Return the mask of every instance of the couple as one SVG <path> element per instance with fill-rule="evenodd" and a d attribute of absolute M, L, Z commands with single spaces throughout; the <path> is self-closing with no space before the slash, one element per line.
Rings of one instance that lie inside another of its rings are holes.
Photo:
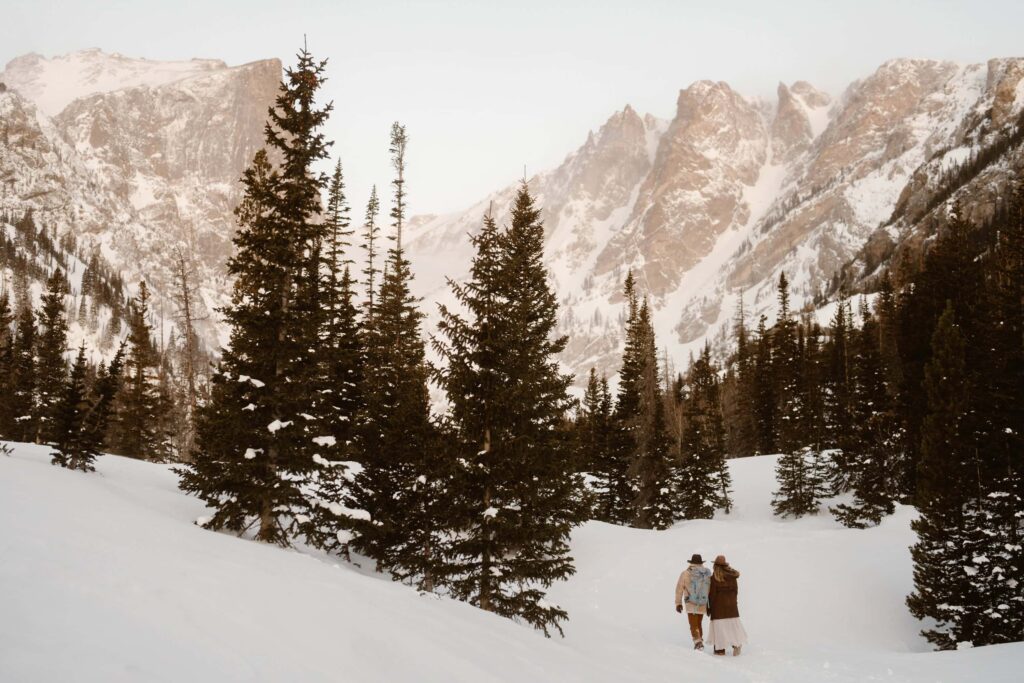
<path fill-rule="evenodd" d="M 695 650 L 703 650 L 704 644 L 702 620 L 705 614 L 710 614 L 710 627 L 708 637 L 715 655 L 724 656 L 728 646 L 732 646 L 733 656 L 738 656 L 742 647 L 747 641 L 747 635 L 740 621 L 737 602 L 739 573 L 730 566 L 722 554 L 714 560 L 713 570 L 706 567 L 700 554 L 694 554 L 678 579 L 675 593 L 676 611 L 682 613 L 685 606 Z"/>

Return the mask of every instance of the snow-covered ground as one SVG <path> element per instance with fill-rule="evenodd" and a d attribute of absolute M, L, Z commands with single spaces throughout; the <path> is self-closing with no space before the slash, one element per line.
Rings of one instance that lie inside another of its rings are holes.
<path fill-rule="evenodd" d="M 902 508 L 879 528 L 863 531 L 844 530 L 826 516 L 798 521 L 776 521 L 769 512 L 774 457 L 732 462 L 737 509 L 712 521 L 684 522 L 665 532 L 639 531 L 590 522 L 573 535 L 577 575 L 552 590 L 549 599 L 569 609 L 565 639 L 551 638 L 457 602 L 420 596 L 408 588 L 329 559 L 254 543 L 193 526 L 204 506 L 176 490 L 176 477 L 165 467 L 108 455 L 99 460 L 97 473 L 84 474 L 51 467 L 44 447 L 15 443 L 12 457 L 0 456 L 0 681 L 615 681 L 1018 681 L 1024 664 L 1024 643 L 948 653 L 931 653 L 902 602 L 911 587 L 909 508 Z M 673 611 L 673 585 L 686 557 L 696 551 L 707 557 L 723 552 L 741 572 L 740 611 L 752 641 L 738 659 L 691 651 L 684 618 Z"/>

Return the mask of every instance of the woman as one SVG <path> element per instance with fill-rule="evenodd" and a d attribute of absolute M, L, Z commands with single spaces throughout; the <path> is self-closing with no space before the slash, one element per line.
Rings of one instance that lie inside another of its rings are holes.
<path fill-rule="evenodd" d="M 730 567 L 724 555 L 720 555 L 714 561 L 713 574 L 708 594 L 709 600 L 710 624 L 708 638 L 714 650 L 715 655 L 724 656 L 726 647 L 731 646 L 734 656 L 739 656 L 742 645 L 747 642 L 747 635 L 740 621 L 737 601 L 739 572 Z"/>

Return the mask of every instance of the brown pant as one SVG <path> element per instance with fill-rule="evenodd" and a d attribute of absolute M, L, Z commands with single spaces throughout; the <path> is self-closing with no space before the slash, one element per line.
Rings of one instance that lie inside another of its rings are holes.
<path fill-rule="evenodd" d="M 687 613 L 688 620 L 692 638 L 695 643 L 703 643 L 703 636 L 702 621 L 704 615 L 700 614 Z"/>

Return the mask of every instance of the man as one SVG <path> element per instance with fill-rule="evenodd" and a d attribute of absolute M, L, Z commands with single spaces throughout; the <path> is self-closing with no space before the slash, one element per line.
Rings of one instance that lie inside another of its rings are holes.
<path fill-rule="evenodd" d="M 694 553 L 690 559 L 688 567 L 681 574 L 677 582 L 675 593 L 676 612 L 682 613 L 684 608 L 684 601 L 691 634 L 695 650 L 703 650 L 703 634 L 702 621 L 708 607 L 708 595 L 712 571 L 703 566 L 704 562 L 700 554 Z"/>

